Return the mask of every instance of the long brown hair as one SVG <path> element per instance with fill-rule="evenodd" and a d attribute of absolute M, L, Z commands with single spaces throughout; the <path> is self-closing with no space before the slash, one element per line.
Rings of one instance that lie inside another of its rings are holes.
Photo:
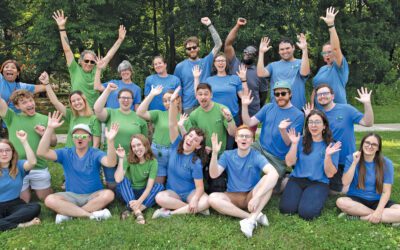
<path fill-rule="evenodd" d="M 9 145 L 12 151 L 12 157 L 9 166 L 9 175 L 14 179 L 15 179 L 18 173 L 17 160 L 18 162 L 18 154 L 13 145 L 9 140 L 5 139 L 0 139 L 0 143 L 3 143 Z M 0 175 L 1 177 L 2 173 L 0 170 Z"/>
<path fill-rule="evenodd" d="M 75 117 L 78 117 L 79 115 L 79 114 L 72 106 L 71 97 L 76 94 L 80 96 L 85 104 L 84 116 L 89 116 L 93 115 L 93 111 L 88 104 L 86 96 L 79 90 L 78 90 L 71 92 L 71 94 L 69 96 L 69 104 L 72 112 Z"/>
<path fill-rule="evenodd" d="M 144 136 L 141 134 L 136 134 L 131 137 L 131 143 L 133 139 L 137 139 L 140 140 L 145 148 L 145 152 L 144 155 L 145 161 L 156 159 L 152 151 L 149 140 Z M 140 162 L 140 160 L 133 151 L 131 145 L 130 146 L 130 147 L 127 159 L 128 163 L 132 164 L 136 164 Z"/>
<path fill-rule="evenodd" d="M 378 149 L 375 154 L 374 158 L 375 168 L 376 188 L 376 192 L 380 194 L 382 193 L 383 189 L 384 170 L 386 167 L 383 154 L 382 151 L 382 141 L 381 137 L 377 134 L 376 134 L 372 132 L 362 138 L 359 150 L 361 153 L 359 164 L 359 166 L 358 183 L 357 188 L 361 189 L 365 189 L 365 181 L 366 169 L 364 155 L 363 147 L 365 140 L 369 137 L 375 137 L 378 141 Z"/>
<path fill-rule="evenodd" d="M 201 161 L 203 166 L 207 163 L 208 159 L 208 155 L 207 155 L 205 147 L 206 147 L 205 142 L 206 140 L 205 133 L 202 129 L 193 127 L 189 129 L 189 130 L 183 137 L 183 138 L 179 143 L 178 148 L 177 150 L 179 154 L 183 154 L 184 153 L 183 144 L 186 137 L 191 131 L 195 131 L 196 134 L 203 137 L 203 139 L 200 144 L 200 149 L 195 149 L 194 152 L 195 153 L 192 159 L 192 163 L 196 163 L 194 162 L 198 159 L 202 160 Z"/>
<path fill-rule="evenodd" d="M 312 144 L 313 142 L 311 133 L 309 131 L 308 125 L 309 119 L 312 115 L 316 115 L 320 116 L 322 120 L 325 127 L 322 132 L 323 141 L 325 142 L 327 146 L 333 141 L 332 137 L 332 133 L 329 127 L 329 123 L 327 118 L 325 114 L 322 112 L 318 110 L 311 110 L 310 114 L 306 117 L 305 125 L 304 129 L 303 148 L 303 152 L 308 155 L 312 150 Z"/>

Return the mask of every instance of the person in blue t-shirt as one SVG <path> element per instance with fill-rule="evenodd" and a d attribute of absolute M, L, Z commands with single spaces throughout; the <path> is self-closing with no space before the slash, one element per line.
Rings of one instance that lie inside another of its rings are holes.
<path fill-rule="evenodd" d="M 77 124 L 72 130 L 73 141 L 75 146 L 56 149 L 57 150 L 50 149 L 50 136 L 56 128 L 60 127 L 63 123 L 61 120 L 62 114 L 57 111 L 49 115 L 47 128 L 39 144 L 37 155 L 61 164 L 64 170 L 66 192 L 60 192 L 49 195 L 45 200 L 45 205 L 50 209 L 57 213 L 55 221 L 56 224 L 72 219 L 74 217 L 85 217 L 96 220 L 102 220 L 110 218 L 112 213 L 107 209 L 102 209 L 114 200 L 114 193 L 110 190 L 103 188 L 100 177 L 100 169 L 102 165 L 106 167 L 115 167 L 117 162 L 116 157 L 116 150 L 114 146 L 114 139 L 118 132 L 119 125 L 115 123 L 109 129 L 106 129 L 105 134 L 108 143 L 107 154 L 100 150 L 89 146 L 92 137 L 92 133 L 89 127 L 85 124 Z"/>
<path fill-rule="evenodd" d="M 18 227 L 27 227 L 40 224 L 41 222 L 37 216 L 39 216 L 41 208 L 39 204 L 35 203 L 27 203 L 20 198 L 20 194 L 23 184 L 23 178 L 36 164 L 36 157 L 27 139 L 28 135 L 25 131 L 20 130 L 16 132 L 16 136 L 22 144 L 25 151 L 27 160 L 19 160 L 17 151 L 9 140 L 5 139 L 0 139 L 0 231 L 4 231 Z"/>
<path fill-rule="evenodd" d="M 199 65 L 202 71 L 200 82 L 204 82 L 206 78 L 211 75 L 211 69 L 214 56 L 218 53 L 222 46 L 222 42 L 215 28 L 208 17 L 201 18 L 201 23 L 207 26 L 211 34 L 214 43 L 214 47 L 210 53 L 204 58 L 199 58 L 199 53 L 200 49 L 199 44 L 199 39 L 196 37 L 190 37 L 184 42 L 184 46 L 186 51 L 187 59 L 179 63 L 178 64 L 175 69 L 174 74 L 176 76 L 180 79 L 182 88 L 182 92 L 183 106 L 184 113 L 189 114 L 199 105 L 195 97 L 194 84 L 194 80 L 192 70 L 195 65 Z"/>
<path fill-rule="evenodd" d="M 132 91 L 133 95 L 133 104 L 131 110 L 136 111 L 141 101 L 142 92 L 140 87 L 132 81 L 133 70 L 132 66 L 129 61 L 125 60 L 120 63 L 117 69 L 121 77 L 121 80 L 114 79 L 102 84 L 100 79 L 101 71 L 104 70 L 107 65 L 103 59 L 99 60 L 96 60 L 97 64 L 97 69 L 95 75 L 94 82 L 94 86 L 95 90 L 102 92 L 106 89 L 109 84 L 112 83 L 116 85 L 119 90 L 111 92 L 107 100 L 105 107 L 110 108 L 116 109 L 120 108 L 120 104 L 117 97 L 118 97 L 120 91 L 124 89 L 128 89 Z"/>
<path fill-rule="evenodd" d="M 214 133 L 212 136 L 212 154 L 209 171 L 211 178 L 217 178 L 221 175 L 223 171 L 227 172 L 228 181 L 226 192 L 217 192 L 211 193 L 208 200 L 211 207 L 220 213 L 242 219 L 240 222 L 241 230 L 247 237 L 251 237 L 254 229 L 258 223 L 264 226 L 269 224 L 266 216 L 261 212 L 269 200 L 272 194 L 273 188 L 276 184 L 279 177 L 278 173 L 272 165 L 268 163 L 267 159 L 257 151 L 250 147 L 254 140 L 254 135 L 248 126 L 244 125 L 237 128 L 235 137 L 238 147 L 237 149 L 226 151 L 217 159 L 222 143 L 218 141 L 218 136 Z M 261 173 L 265 174 L 261 179 Z"/>
<path fill-rule="evenodd" d="M 273 89 L 274 93 L 275 102 L 266 105 L 254 116 L 250 117 L 248 113 L 248 105 L 252 102 L 253 98 L 250 98 L 250 95 L 243 95 L 242 100 L 242 117 L 245 124 L 249 126 L 257 126 L 258 123 L 262 123 L 261 132 L 259 139 L 259 142 L 254 142 L 253 147 L 266 157 L 279 173 L 280 177 L 277 187 L 277 191 L 280 192 L 285 186 L 280 184 L 287 169 L 285 161 L 285 156 L 289 150 L 290 142 L 287 132 L 289 128 L 293 128 L 298 132 L 302 133 L 304 121 L 304 116 L 302 112 L 292 105 L 291 100 L 292 95 L 291 86 L 288 82 L 282 81 L 280 82 L 276 82 Z"/>
<path fill-rule="evenodd" d="M 152 218 L 169 217 L 172 215 L 181 214 L 196 213 L 209 214 L 208 195 L 204 192 L 203 171 L 202 167 L 207 160 L 207 156 L 205 148 L 205 134 L 200 128 L 192 128 L 182 137 L 179 135 L 177 118 L 178 112 L 176 99 L 181 88 L 177 88 L 171 97 L 169 111 L 169 135 L 171 143 L 169 162 L 168 169 L 166 190 L 158 193 L 156 197 L 156 202 L 161 208 L 155 211 Z"/>
<path fill-rule="evenodd" d="M 365 113 L 363 114 L 349 104 L 337 104 L 334 102 L 335 94 L 332 88 L 326 84 L 321 84 L 316 88 L 316 92 L 318 103 L 323 107 L 323 111 L 326 115 L 329 121 L 331 131 L 332 131 L 334 140 L 341 141 L 342 143 L 342 148 L 340 153 L 338 173 L 330 180 L 330 189 L 334 192 L 347 192 L 343 189 L 342 180 L 341 182 L 345 162 L 348 155 L 353 153 L 356 150 L 354 128 L 354 124 L 358 124 L 367 127 L 371 127 L 374 122 L 374 116 L 371 101 L 371 91 L 366 88 L 362 88 L 358 90 L 359 97 L 355 97 L 359 102 L 363 103 Z M 309 112 L 309 110 L 305 110 L 305 114 Z"/>
<path fill-rule="evenodd" d="M 291 147 L 285 158 L 286 164 L 295 168 L 294 169 L 281 197 L 279 208 L 281 213 L 288 214 L 293 214 L 298 213 L 300 217 L 306 220 L 311 220 L 320 216 L 329 192 L 329 178 L 333 176 L 337 171 L 341 142 L 333 143 L 333 139 L 328 120 L 324 113 L 318 110 L 312 110 L 306 118 L 303 139 L 294 129 L 290 129 L 289 133 L 289 137 L 291 141 Z"/>
<path fill-rule="evenodd" d="M 330 36 L 330 41 L 323 45 L 321 54 L 326 65 L 321 67 L 313 79 L 313 87 L 314 89 L 319 85 L 325 83 L 332 87 L 335 93 L 335 103 L 347 104 L 346 95 L 346 91 L 345 89 L 348 81 L 349 73 L 349 67 L 346 59 L 343 55 L 340 47 L 340 43 L 338 35 L 336 31 L 334 22 L 336 16 L 339 11 L 335 12 L 335 8 L 331 7 L 326 10 L 326 16 L 321 18 L 327 24 Z M 311 95 L 311 99 L 314 103 L 315 107 L 318 107 L 319 110 L 323 108 L 317 103 L 317 99 L 315 97 L 315 89 Z"/>
<path fill-rule="evenodd" d="M 347 156 L 343 177 L 343 185 L 350 185 L 347 196 L 337 199 L 336 203 L 339 209 L 344 212 L 339 215 L 339 218 L 344 217 L 356 218 L 376 224 L 377 223 L 400 223 L 400 205 L 390 200 L 394 176 L 394 172 L 393 163 L 382 154 L 382 139 L 378 134 L 370 133 L 362 138 L 359 150 Z"/>
<path fill-rule="evenodd" d="M 277 81 L 285 81 L 290 84 L 292 93 L 292 104 L 300 110 L 302 109 L 306 102 L 305 91 L 305 84 L 309 74 L 310 74 L 310 65 L 308 55 L 307 43 L 305 35 L 301 33 L 298 38 L 297 46 L 302 50 L 302 56 L 301 60 L 294 57 L 295 45 L 289 38 L 283 38 L 279 43 L 279 53 L 281 60 L 270 63 L 264 68 L 264 54 L 273 47 L 269 46 L 271 40 L 267 37 L 262 38 L 260 45 L 257 67 L 257 75 L 260 77 L 270 77 L 270 84 L 271 88 L 270 99 L 272 103 L 276 100 L 273 97 L 273 87 Z"/>
<path fill-rule="evenodd" d="M 163 90 L 160 95 L 154 97 L 149 106 L 148 110 L 158 110 L 165 111 L 166 109 L 163 103 L 162 99 L 164 94 L 170 90 L 174 90 L 181 85 L 180 79 L 174 75 L 167 74 L 167 64 L 165 61 L 164 57 L 160 56 L 156 56 L 153 60 L 153 66 L 156 73 L 151 75 L 146 78 L 145 83 L 144 90 L 144 94 L 147 98 L 152 88 L 152 86 L 156 87 L 157 86 L 162 86 Z"/>

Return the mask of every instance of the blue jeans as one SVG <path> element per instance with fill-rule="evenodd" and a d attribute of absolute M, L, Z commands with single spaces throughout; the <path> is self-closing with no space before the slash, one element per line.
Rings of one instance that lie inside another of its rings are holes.
<path fill-rule="evenodd" d="M 160 145 L 153 142 L 151 146 L 151 148 L 153 152 L 157 159 L 158 165 L 158 169 L 157 176 L 167 176 L 168 163 L 169 159 L 170 151 L 170 147 Z"/>
<path fill-rule="evenodd" d="M 306 220 L 311 220 L 321 215 L 322 210 L 326 201 L 328 197 L 329 191 L 329 184 L 324 183 L 316 181 L 312 181 L 306 178 L 302 178 L 290 177 L 286 187 L 281 197 L 279 208 L 281 213 L 286 214 L 293 214 L 298 213 L 300 217 Z"/>

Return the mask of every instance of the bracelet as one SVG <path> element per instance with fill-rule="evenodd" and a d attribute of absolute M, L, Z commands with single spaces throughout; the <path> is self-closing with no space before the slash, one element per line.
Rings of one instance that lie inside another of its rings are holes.
<path fill-rule="evenodd" d="M 59 32 L 66 31 L 66 29 L 59 29 Z"/>
<path fill-rule="evenodd" d="M 232 118 L 229 120 L 226 121 L 229 123 L 234 119 Z"/>
<path fill-rule="evenodd" d="M 247 82 L 247 80 L 242 80 L 241 78 L 241 82 Z"/>
<path fill-rule="evenodd" d="M 212 23 L 208 25 L 207 24 L 207 28 L 213 25 L 212 24 Z"/>
<path fill-rule="evenodd" d="M 334 23 L 333 25 L 328 26 L 328 29 L 335 27 Z"/>

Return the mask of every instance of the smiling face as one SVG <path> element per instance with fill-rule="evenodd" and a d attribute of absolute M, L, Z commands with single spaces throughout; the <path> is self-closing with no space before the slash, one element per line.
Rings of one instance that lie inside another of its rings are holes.
<path fill-rule="evenodd" d="M 279 45 L 279 54 L 282 60 L 289 61 L 294 59 L 294 54 L 295 48 L 289 43 L 285 42 L 281 42 Z"/>
<path fill-rule="evenodd" d="M 227 61 L 225 56 L 224 55 L 221 55 L 217 56 L 214 60 L 214 66 L 218 73 L 226 73 L 226 69 Z"/>
<path fill-rule="evenodd" d="M 0 144 L 0 164 L 1 166 L 5 166 L 9 165 L 13 156 L 13 151 L 10 145 L 6 143 L 2 142 Z"/>
<path fill-rule="evenodd" d="M 161 75 L 166 73 L 167 71 L 167 65 L 160 57 L 156 57 L 153 62 L 153 66 L 155 71 L 156 71 L 156 73 Z"/>
<path fill-rule="evenodd" d="M 203 89 L 198 89 L 196 92 L 196 98 L 200 105 L 203 109 L 207 109 L 210 107 L 212 98 L 212 94 L 210 90 L 205 88 L 201 88 Z"/>
<path fill-rule="evenodd" d="M 235 138 L 236 144 L 237 142 L 238 149 L 243 150 L 248 150 L 251 146 L 254 140 L 253 134 L 251 130 L 247 129 L 239 129 L 241 130 L 237 130 Z"/>
<path fill-rule="evenodd" d="M 312 137 L 317 137 L 322 136 L 323 130 L 325 129 L 325 125 L 323 121 L 322 117 L 317 114 L 316 114 L 309 116 L 309 117 L 307 121 L 307 127 Z"/>
<path fill-rule="evenodd" d="M 92 71 L 96 63 L 95 62 L 95 56 L 93 54 L 89 53 L 85 53 L 82 59 L 81 61 L 80 59 L 80 64 L 84 72 L 88 72 L 87 73 Z"/>
<path fill-rule="evenodd" d="M 8 62 L 10 63 L 5 64 L 2 71 L 3 77 L 9 82 L 15 82 L 17 78 L 18 77 L 20 72 L 16 64 L 12 62 Z"/>
<path fill-rule="evenodd" d="M 201 148 L 201 144 L 204 139 L 204 137 L 197 134 L 196 131 L 193 130 L 184 136 L 183 149 L 183 151 L 186 153 L 190 153 L 196 150 Z"/>
<path fill-rule="evenodd" d="M 83 100 L 82 96 L 76 93 L 77 94 L 73 94 L 70 98 L 71 108 L 79 112 L 80 111 L 84 110 L 86 107 L 85 101 Z"/>
<path fill-rule="evenodd" d="M 76 129 L 78 130 L 73 131 L 72 138 L 75 146 L 77 150 L 80 150 L 88 148 L 91 140 L 91 136 L 87 131 L 80 129 Z"/>
<path fill-rule="evenodd" d="M 198 58 L 199 51 L 200 49 L 196 43 L 194 42 L 188 42 L 185 47 L 186 53 L 186 54 L 190 59 L 195 60 Z"/>
<path fill-rule="evenodd" d="M 131 109 L 133 102 L 133 97 L 131 93 L 127 91 L 121 91 L 119 94 L 118 101 L 119 99 L 120 109 L 123 111 L 129 111 Z"/>
<path fill-rule="evenodd" d="M 146 152 L 147 151 L 142 141 L 137 138 L 133 138 L 130 145 L 131 145 L 132 152 L 141 160 L 143 159 Z"/>
<path fill-rule="evenodd" d="M 29 97 L 23 97 L 19 99 L 17 104 L 14 106 L 18 109 L 23 113 L 27 115 L 27 116 L 31 116 L 35 115 L 36 111 L 35 110 L 35 102 L 33 98 Z"/>
<path fill-rule="evenodd" d="M 366 137 L 363 143 L 362 148 L 364 156 L 370 156 L 375 157 L 375 154 L 379 151 L 380 145 L 380 143 L 377 137 L 370 135 L 372 136 Z"/>
<path fill-rule="evenodd" d="M 334 94 L 332 94 L 330 89 L 327 87 L 322 87 L 318 89 L 316 93 L 317 97 L 317 100 L 320 105 L 324 107 L 329 105 L 333 102 L 334 98 Z"/>
<path fill-rule="evenodd" d="M 132 71 L 129 69 L 123 69 L 125 70 L 121 70 L 120 73 L 121 79 L 125 82 L 130 82 L 131 80 L 132 75 Z"/>

